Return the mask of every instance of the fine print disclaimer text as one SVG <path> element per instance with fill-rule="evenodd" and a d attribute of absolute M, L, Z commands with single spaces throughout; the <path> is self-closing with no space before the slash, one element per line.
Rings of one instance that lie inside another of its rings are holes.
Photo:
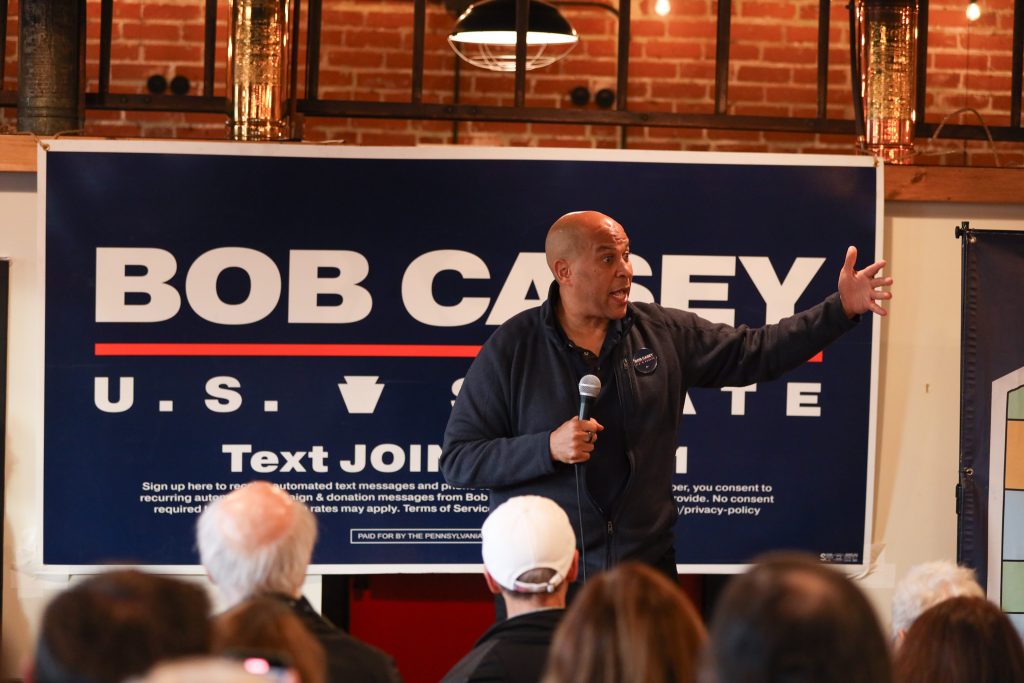
<path fill-rule="evenodd" d="M 776 504 L 772 485 L 763 483 L 721 484 L 707 484 L 687 483 L 673 485 L 673 494 L 679 516 L 725 516 L 732 517 L 739 516 L 758 517 L 766 507 Z"/>
<path fill-rule="evenodd" d="M 487 513 L 489 509 L 489 496 L 487 492 L 454 488 L 442 482 L 346 482 L 327 481 L 282 483 L 276 484 L 317 514 L 390 515 L 428 513 Z M 198 515 L 212 501 L 243 485 L 239 483 L 213 482 L 147 482 L 141 483 L 138 502 L 154 515 Z"/>

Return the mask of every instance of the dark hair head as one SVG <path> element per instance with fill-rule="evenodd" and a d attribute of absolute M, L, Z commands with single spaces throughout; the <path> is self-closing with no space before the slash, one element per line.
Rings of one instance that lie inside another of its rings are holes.
<path fill-rule="evenodd" d="M 874 611 L 859 589 L 844 575 L 823 565 L 812 557 L 793 553 L 765 555 L 748 573 L 736 577 L 728 584 L 715 610 L 710 631 L 710 646 L 704 666 L 704 680 L 719 683 L 887 683 L 891 678 L 888 648 Z"/>
<path fill-rule="evenodd" d="M 1014 683 L 1024 681 L 1024 650 L 1020 637 L 1008 617 L 996 606 L 983 598 L 971 597 L 956 597 L 943 601 L 923 612 L 910 627 L 896 657 L 895 678 L 899 683 L 929 682 L 939 680 L 949 683 Z"/>
<path fill-rule="evenodd" d="M 37 683 L 119 683 L 127 677 L 142 674 L 159 661 L 182 656 L 208 653 L 210 644 L 209 601 L 201 588 L 174 579 L 128 570 L 110 572 L 89 578 L 57 595 L 45 609 L 35 658 L 35 679 Z"/>
<path fill-rule="evenodd" d="M 274 597 L 257 597 L 244 601 L 217 618 L 214 623 L 213 652 L 219 654 L 239 654 L 248 652 L 253 655 L 282 653 L 297 672 L 302 683 L 324 683 L 326 678 L 326 663 L 324 650 L 318 640 L 313 636 L 288 604 Z"/>
<path fill-rule="evenodd" d="M 695 680 L 697 657 L 706 637 L 705 630 L 695 610 L 678 585 L 674 585 L 663 575 L 648 566 L 633 562 L 628 562 L 589 580 L 572 605 L 557 630 L 551 646 L 545 683 L 689 683 Z"/>

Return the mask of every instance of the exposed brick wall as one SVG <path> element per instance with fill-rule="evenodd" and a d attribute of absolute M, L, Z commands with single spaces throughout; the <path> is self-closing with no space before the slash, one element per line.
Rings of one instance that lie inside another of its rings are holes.
<path fill-rule="evenodd" d="M 728 111 L 733 114 L 812 117 L 816 114 L 817 0 L 733 0 Z M 937 122 L 964 106 L 974 107 L 988 124 L 1005 125 L 1009 122 L 1013 0 L 981 0 L 982 18 L 971 24 L 965 19 L 965 0 L 933 0 L 929 9 L 927 122 Z M 633 0 L 628 108 L 640 112 L 712 113 L 714 104 L 715 0 L 673 0 L 669 17 L 654 14 L 654 0 Z M 412 4 L 409 0 L 324 0 L 319 97 L 323 98 L 407 102 L 411 83 Z M 203 0 L 115 0 L 111 79 L 112 92 L 143 93 L 150 75 L 187 76 L 194 95 L 202 91 Z M 608 126 L 308 118 L 304 123 L 305 140 L 339 140 L 358 145 L 468 144 L 613 148 L 620 145 L 621 130 Z M 569 58 L 527 76 L 526 105 L 570 108 L 569 92 L 580 84 L 595 93 L 602 88 L 615 89 L 617 19 L 610 13 L 591 7 L 562 7 L 582 38 Z M 647 127 L 627 130 L 629 148 L 793 152 L 852 152 L 854 140 L 846 136 Z M 214 115 L 88 111 L 86 134 L 124 137 L 223 138 L 225 117 Z M 456 60 L 445 39 L 455 20 L 440 3 L 428 3 L 423 100 L 435 103 L 453 102 Z M 846 0 L 834 0 L 830 12 L 828 115 L 834 118 L 852 118 Z M 485 71 L 463 64 L 458 85 L 460 103 L 511 105 L 514 76 Z M 987 142 L 918 141 L 919 162 L 992 164 L 995 159 Z M 87 39 L 88 89 L 95 92 L 98 84 L 99 0 L 90 0 Z M 218 4 L 218 58 L 213 94 L 224 95 L 228 3 Z M 4 88 L 16 88 L 17 0 L 10 3 Z M 1024 165 L 1024 144 L 996 143 L 1002 165 Z M 973 113 L 951 116 L 949 123 L 978 123 Z M 0 125 L 13 127 L 14 111 L 4 110 Z"/>

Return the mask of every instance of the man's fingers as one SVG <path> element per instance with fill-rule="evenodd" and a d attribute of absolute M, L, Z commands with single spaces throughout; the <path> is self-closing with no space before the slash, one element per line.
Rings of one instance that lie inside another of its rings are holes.
<path fill-rule="evenodd" d="M 866 267 L 859 272 L 868 277 L 874 277 L 881 269 L 885 267 L 886 261 L 882 260 L 874 263 Z"/>
<path fill-rule="evenodd" d="M 872 290 L 870 294 L 871 298 L 876 299 L 882 299 L 887 300 L 892 298 L 892 293 L 887 291 L 876 290 Z"/>
<path fill-rule="evenodd" d="M 857 249 L 853 246 L 849 246 L 846 255 L 844 264 L 842 269 L 852 272 L 857 258 Z"/>

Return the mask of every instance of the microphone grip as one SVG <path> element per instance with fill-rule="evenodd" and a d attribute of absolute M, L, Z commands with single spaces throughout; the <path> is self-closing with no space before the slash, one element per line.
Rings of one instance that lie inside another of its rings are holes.
<path fill-rule="evenodd" d="M 590 413 L 594 398 L 586 396 L 581 396 L 579 414 L 579 420 L 582 421 L 590 419 Z"/>

